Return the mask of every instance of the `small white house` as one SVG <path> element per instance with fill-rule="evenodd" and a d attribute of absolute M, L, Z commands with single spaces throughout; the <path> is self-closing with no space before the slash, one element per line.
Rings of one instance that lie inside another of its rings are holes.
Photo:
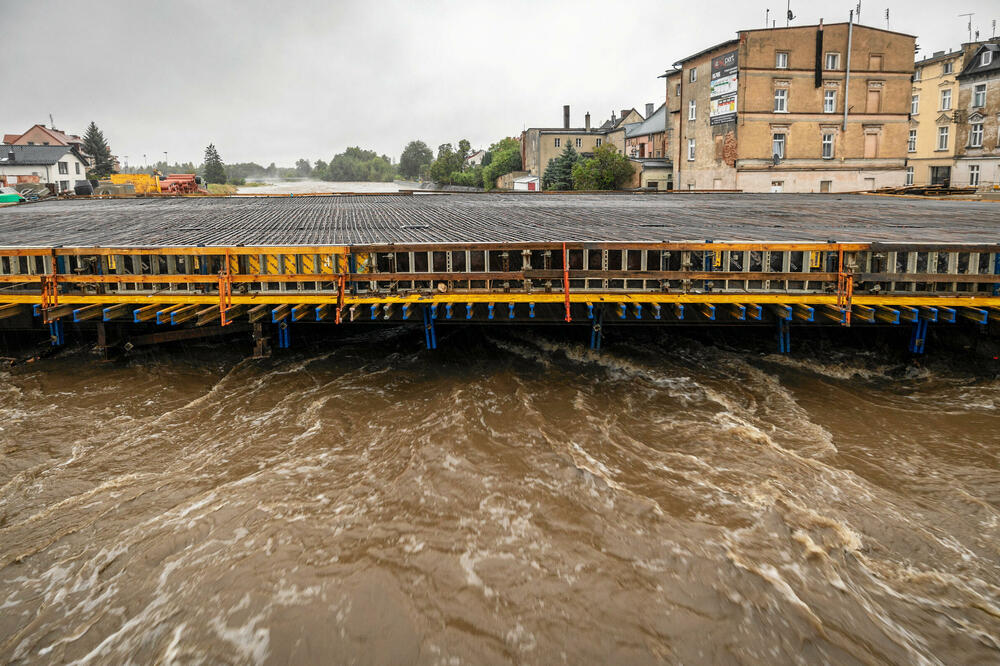
<path fill-rule="evenodd" d="M 482 150 L 475 150 L 465 158 L 465 162 L 468 166 L 472 167 L 481 165 L 485 156 L 486 151 Z"/>
<path fill-rule="evenodd" d="M 0 149 L 0 186 L 5 185 L 12 186 L 19 183 L 54 183 L 59 191 L 72 191 L 75 185 L 86 182 L 87 161 L 75 146 L 2 145 Z"/>
<path fill-rule="evenodd" d="M 540 191 L 540 180 L 538 176 L 533 176 L 529 175 L 514 179 L 513 184 L 513 189 L 516 191 Z"/>

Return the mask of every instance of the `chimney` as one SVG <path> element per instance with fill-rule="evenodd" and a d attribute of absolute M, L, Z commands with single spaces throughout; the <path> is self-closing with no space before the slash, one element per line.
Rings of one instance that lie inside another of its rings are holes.
<path fill-rule="evenodd" d="M 12 162 L 16 161 L 16 156 L 15 151 L 11 148 L 8 153 L 8 162 Z"/>
<path fill-rule="evenodd" d="M 616 114 L 614 110 L 612 110 L 611 115 L 611 123 L 613 126 L 616 122 Z"/>
<path fill-rule="evenodd" d="M 621 118 L 623 121 L 628 114 L 629 112 L 629 109 L 622 109 L 621 114 Z"/>
<path fill-rule="evenodd" d="M 652 103 L 646 103 L 645 108 L 645 114 L 647 119 L 653 114 L 654 110 L 654 104 Z"/>
<path fill-rule="evenodd" d="M 570 106 L 565 104 L 563 108 L 564 120 L 564 129 L 569 129 L 570 125 Z"/>
<path fill-rule="evenodd" d="M 591 126 L 591 117 L 589 112 L 588 111 L 585 115 L 585 129 L 590 132 Z"/>

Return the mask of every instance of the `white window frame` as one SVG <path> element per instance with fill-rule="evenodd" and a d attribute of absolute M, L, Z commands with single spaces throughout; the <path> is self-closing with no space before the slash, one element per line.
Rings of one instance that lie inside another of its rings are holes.
<path fill-rule="evenodd" d="M 953 73 L 953 62 L 950 61 L 943 64 L 943 74 L 946 75 Z"/>
<path fill-rule="evenodd" d="M 905 186 L 912 186 L 914 183 L 914 167 L 908 166 L 905 171 Z"/>
<path fill-rule="evenodd" d="M 825 132 L 822 134 L 821 151 L 821 155 L 823 159 L 833 159 L 835 151 L 834 146 L 835 136 L 833 132 Z"/>
<path fill-rule="evenodd" d="M 983 123 L 970 123 L 969 140 L 969 148 L 981 148 L 983 145 L 983 140 L 984 128 Z"/>
<path fill-rule="evenodd" d="M 907 152 L 916 152 L 917 134 L 917 129 L 910 129 L 909 131 L 907 145 Z"/>
<path fill-rule="evenodd" d="M 60 161 L 58 164 L 58 173 L 61 175 L 68 175 L 69 171 L 68 162 Z"/>
<path fill-rule="evenodd" d="M 824 70 L 831 71 L 840 70 L 840 52 L 826 52 L 824 55 Z"/>
<path fill-rule="evenodd" d="M 696 100 L 689 100 L 688 111 L 688 120 L 696 120 L 697 107 Z"/>
<path fill-rule="evenodd" d="M 776 88 L 774 91 L 774 106 L 773 113 L 788 113 L 788 89 L 784 88 Z"/>
<path fill-rule="evenodd" d="M 915 94 L 911 96 L 911 106 L 910 115 L 919 115 L 920 94 Z"/>
<path fill-rule="evenodd" d="M 950 88 L 941 90 L 940 97 L 940 111 L 948 111 L 952 109 L 952 92 Z"/>
<path fill-rule="evenodd" d="M 79 161 L 74 163 L 75 167 L 75 172 L 78 176 L 81 172 L 80 165 Z"/>
<path fill-rule="evenodd" d="M 689 82 L 693 83 L 697 81 L 697 67 L 693 67 L 689 69 Z"/>
<path fill-rule="evenodd" d="M 582 146 L 582 139 L 578 137 L 578 138 L 575 139 L 575 147 L 577 148 L 581 148 Z"/>
<path fill-rule="evenodd" d="M 777 155 L 778 159 L 785 159 L 787 151 L 787 134 L 784 132 L 774 132 L 772 135 L 772 150 L 771 148 L 772 158 Z"/>
<path fill-rule="evenodd" d="M 823 110 L 824 113 L 835 113 L 837 104 L 837 91 L 834 89 L 824 89 Z"/>
<path fill-rule="evenodd" d="M 980 62 L 980 66 L 986 66 L 992 63 L 992 55 L 993 57 L 992 51 L 986 50 L 981 53 Z"/>
<path fill-rule="evenodd" d="M 557 148 L 561 147 L 561 138 L 557 137 L 555 138 L 554 139 L 554 147 Z"/>
<path fill-rule="evenodd" d="M 980 183 L 980 178 L 981 174 L 980 165 L 976 164 L 970 166 L 970 171 L 969 186 L 978 186 Z"/>
<path fill-rule="evenodd" d="M 695 161 L 695 156 L 696 144 L 694 138 L 688 138 L 687 153 L 687 161 Z"/>
<path fill-rule="evenodd" d="M 986 103 L 987 83 L 984 83 L 974 85 L 972 108 L 984 108 Z"/>
<path fill-rule="evenodd" d="M 937 146 L 936 150 L 942 151 L 948 149 L 949 136 L 950 132 L 948 126 L 939 126 L 937 136 Z"/>
<path fill-rule="evenodd" d="M 775 64 L 775 69 L 789 69 L 789 53 L 782 51 L 776 51 Z"/>
<path fill-rule="evenodd" d="M 922 69 L 916 69 L 914 73 L 913 80 L 914 81 L 921 81 L 922 79 Z"/>

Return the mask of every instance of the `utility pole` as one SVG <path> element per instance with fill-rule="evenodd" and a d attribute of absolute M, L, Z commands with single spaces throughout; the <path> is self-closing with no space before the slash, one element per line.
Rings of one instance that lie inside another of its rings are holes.
<path fill-rule="evenodd" d="M 972 24 L 971 19 L 976 13 L 965 13 L 963 14 L 959 14 L 960 17 L 968 17 L 968 26 L 967 26 L 969 34 L 969 42 L 972 42 Z"/>
<path fill-rule="evenodd" d="M 861 15 L 861 0 L 858 0 L 855 13 L 854 12 L 854 17 L 856 22 L 860 23 Z"/>
<path fill-rule="evenodd" d="M 885 12 L 886 26 L 887 30 L 891 29 L 890 28 L 890 13 L 889 8 L 886 8 Z"/>
<path fill-rule="evenodd" d="M 769 16 L 770 9 L 766 9 L 765 16 L 765 29 L 767 29 L 770 23 Z M 995 26 L 995 22 L 994 20 L 994 24 Z"/>
<path fill-rule="evenodd" d="M 789 27 L 790 22 L 794 17 L 794 16 L 790 8 L 790 0 L 788 0 L 786 10 L 786 28 Z"/>

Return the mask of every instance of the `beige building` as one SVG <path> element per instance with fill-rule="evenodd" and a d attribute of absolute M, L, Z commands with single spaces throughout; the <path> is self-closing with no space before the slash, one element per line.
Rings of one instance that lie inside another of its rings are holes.
<path fill-rule="evenodd" d="M 645 119 L 634 109 L 624 109 L 618 117 L 613 111 L 611 118 L 599 127 L 592 127 L 589 112 L 585 116 L 584 127 L 571 128 L 569 106 L 564 106 L 564 122 L 562 128 L 529 128 L 521 133 L 522 167 L 532 175 L 541 177 L 550 160 L 560 155 L 567 146 L 571 146 L 579 153 L 590 153 L 597 147 L 609 144 L 615 146 L 620 155 L 624 153 L 625 141 L 625 125 L 631 123 L 640 123 Z"/>
<path fill-rule="evenodd" d="M 907 143 L 907 160 L 905 185 L 944 185 L 949 187 L 952 183 L 958 134 L 956 122 L 959 106 L 959 101 L 957 76 L 962 70 L 966 61 L 975 49 L 976 44 L 966 44 L 959 50 L 948 52 L 939 51 L 915 63 L 911 94 L 910 115 Z"/>
<path fill-rule="evenodd" d="M 669 154 L 674 158 L 674 179 L 677 189 L 738 189 L 750 192 L 822 192 L 853 191 L 903 185 L 915 38 L 909 35 L 848 23 L 740 31 L 737 37 L 676 62 L 674 66 L 682 71 L 668 74 L 667 108 L 675 122 L 673 136 L 668 125 Z"/>
<path fill-rule="evenodd" d="M 966 60 L 965 65 L 957 77 L 958 85 L 958 114 L 955 141 L 957 155 L 953 183 L 958 186 L 973 186 L 985 190 L 1000 189 L 1000 38 L 978 45 Z"/>

